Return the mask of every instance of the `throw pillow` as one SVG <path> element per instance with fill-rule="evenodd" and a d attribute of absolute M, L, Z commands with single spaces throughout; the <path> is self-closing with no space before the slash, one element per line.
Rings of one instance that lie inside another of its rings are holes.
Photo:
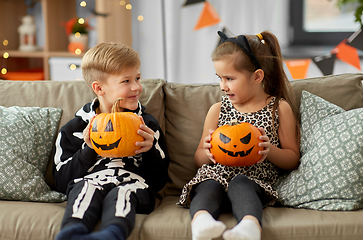
<path fill-rule="evenodd" d="M 45 181 L 44 177 L 53 146 L 55 135 L 56 135 L 62 111 L 61 109 L 51 108 L 27 107 L 10 107 L 8 108 L 0 106 L 0 199 L 5 200 L 35 201 L 48 202 L 60 202 L 66 199 L 65 195 L 51 190 Z"/>
<path fill-rule="evenodd" d="M 303 91 L 301 99 L 300 109 L 301 115 L 301 144 L 300 148 L 302 155 L 300 162 L 300 166 L 285 177 L 280 178 L 275 187 L 279 193 L 279 201 L 282 205 L 299 208 L 303 208 L 321 210 L 354 210 L 363 208 L 363 108 L 346 111 L 339 107 L 319 97 L 305 91 Z"/>

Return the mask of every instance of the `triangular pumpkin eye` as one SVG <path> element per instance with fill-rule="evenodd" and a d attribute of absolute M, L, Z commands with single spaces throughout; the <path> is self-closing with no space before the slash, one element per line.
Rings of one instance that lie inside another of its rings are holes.
<path fill-rule="evenodd" d="M 251 138 L 251 133 L 249 133 L 249 134 L 239 140 L 244 144 L 248 144 L 250 142 Z"/>
<path fill-rule="evenodd" d="M 92 132 L 97 132 L 98 131 L 97 128 L 97 120 L 95 120 L 92 127 Z"/>
<path fill-rule="evenodd" d="M 231 140 L 230 138 L 221 133 L 220 133 L 219 137 L 221 141 L 225 144 L 229 143 Z"/>
<path fill-rule="evenodd" d="M 106 132 L 110 132 L 114 131 L 112 122 L 113 121 L 109 120 L 106 126 L 104 131 Z"/>

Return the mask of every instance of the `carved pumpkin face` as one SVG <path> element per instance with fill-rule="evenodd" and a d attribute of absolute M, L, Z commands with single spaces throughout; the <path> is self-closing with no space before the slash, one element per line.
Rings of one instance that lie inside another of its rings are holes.
<path fill-rule="evenodd" d="M 94 149 L 100 156 L 105 157 L 112 157 L 110 158 L 131 156 L 135 155 L 135 151 L 142 147 L 135 146 L 135 142 L 139 142 L 144 141 L 144 138 L 136 133 L 142 123 L 138 116 L 134 113 L 128 112 L 116 112 L 114 113 L 103 113 L 99 114 L 93 119 L 91 123 L 90 136 L 91 142 Z"/>
<path fill-rule="evenodd" d="M 261 132 L 257 128 L 251 124 L 243 122 L 239 124 L 233 125 L 224 125 L 216 129 L 213 133 L 211 142 L 212 146 L 210 150 L 214 157 L 217 162 L 223 165 L 230 166 L 249 166 L 254 164 L 263 157 L 257 152 L 264 149 L 257 144 L 262 141 L 258 139 L 260 135 L 261 137 Z"/>

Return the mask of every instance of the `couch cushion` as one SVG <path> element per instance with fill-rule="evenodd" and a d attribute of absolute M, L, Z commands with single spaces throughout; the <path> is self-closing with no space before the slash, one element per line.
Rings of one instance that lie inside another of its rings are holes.
<path fill-rule="evenodd" d="M 194 162 L 194 154 L 201 138 L 205 117 L 211 105 L 221 100 L 222 92 L 218 85 L 188 85 L 173 83 L 168 83 L 164 86 L 166 111 L 165 110 L 166 130 L 166 139 L 171 160 L 169 168 L 169 176 L 172 181 L 167 184 L 166 195 L 180 195 L 182 187 L 196 174 L 196 168 Z"/>
<path fill-rule="evenodd" d="M 60 227 L 63 216 L 66 203 L 46 203 L 28 202 L 6 201 L 0 201 L 0 239 L 5 239 L 38 240 L 45 240 L 54 239 L 55 235 L 59 232 Z"/>
<path fill-rule="evenodd" d="M 51 190 L 44 180 L 44 175 L 47 168 L 58 126 L 62 110 L 57 108 L 21 107 L 16 106 L 7 108 L 0 106 L 0 169 L 0 199 L 5 200 L 35 201 L 52 202 L 65 201 L 65 195 Z"/>
<path fill-rule="evenodd" d="M 143 89 L 142 93 L 140 97 L 140 101 L 146 108 L 146 112 L 154 116 L 158 121 L 160 126 L 164 132 L 165 134 L 165 115 L 164 117 L 165 112 L 164 93 L 163 88 L 165 81 L 161 79 L 142 79 L 141 84 L 142 82 Z"/>
<path fill-rule="evenodd" d="M 341 239 L 358 240 L 363 239 L 363 210 L 346 212 L 340 211 L 322 211 L 302 209 L 295 209 L 283 207 L 269 207 L 263 210 L 262 228 L 263 226 L 262 236 L 262 240 L 332 240 L 343 240 Z"/>
<path fill-rule="evenodd" d="M 162 200 L 160 205 L 146 218 L 144 222 L 143 227 L 140 233 L 140 239 L 155 240 L 168 240 L 172 239 L 185 240 L 191 240 L 191 219 L 190 214 L 188 209 L 182 207 L 176 206 L 176 202 L 180 199 L 176 196 L 165 196 Z M 229 229 L 236 225 L 236 221 L 233 217 L 231 213 L 224 213 L 220 216 L 219 220 L 223 221 Z"/>
<path fill-rule="evenodd" d="M 363 208 L 363 114 L 363 108 L 355 109 L 349 111 L 345 111 L 341 108 L 323 99 L 303 90 L 302 94 L 300 110 L 301 114 L 301 141 L 300 150 L 302 155 L 298 169 L 294 170 L 285 178 L 280 179 L 277 185 L 277 190 L 279 193 L 279 201 L 284 205 L 299 208 L 305 208 L 321 210 L 354 210 Z"/>
<path fill-rule="evenodd" d="M 302 90 L 305 90 L 343 108 L 343 109 L 348 110 L 356 108 L 363 107 L 363 97 L 362 86 L 363 74 L 359 73 L 355 74 L 349 73 L 347 74 L 336 75 L 332 75 L 321 77 L 311 78 L 302 80 L 298 80 L 291 82 L 296 95 L 296 108 L 299 109 Z"/>
<path fill-rule="evenodd" d="M 9 239 L 30 240 L 47 240 L 54 239 L 56 234 L 59 232 L 66 205 L 66 202 L 60 203 L 45 203 L 29 202 L 7 201 L 0 201 L 0 239 Z M 139 240 L 139 233 L 145 219 L 148 215 L 140 214 L 136 214 L 135 225 L 134 229 L 128 239 L 129 240 Z M 95 229 L 97 232 L 99 225 L 97 225 Z"/>
<path fill-rule="evenodd" d="M 61 108 L 63 111 L 59 127 L 63 126 L 67 122 L 74 117 L 75 112 L 79 110 L 84 104 L 91 101 L 95 96 L 91 90 L 84 81 L 5 81 L 0 81 L 0 94 L 1 96 L 0 105 L 7 107 L 13 106 L 30 107 L 48 107 Z"/>
<path fill-rule="evenodd" d="M 268 207 L 263 210 L 262 226 L 263 228 L 261 240 L 323 240 L 336 240 L 347 239 L 358 240 L 363 239 L 363 210 L 347 212 L 332 212 L 301 209 L 295 209 L 283 207 Z M 189 210 L 175 205 L 178 200 L 178 196 L 168 196 L 163 198 L 160 206 L 151 213 L 145 220 L 140 235 L 140 239 L 145 240 L 168 240 L 172 239 L 187 240 L 191 240 L 190 217 Z M 228 229 L 232 228 L 236 225 L 236 221 L 231 213 L 222 213 L 218 220 L 223 221 L 226 225 Z M 224 238 L 220 237 L 216 240 L 221 240 Z"/>

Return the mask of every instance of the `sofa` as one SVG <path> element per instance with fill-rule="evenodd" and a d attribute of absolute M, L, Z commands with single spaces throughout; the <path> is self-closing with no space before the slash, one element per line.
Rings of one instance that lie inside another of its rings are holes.
<path fill-rule="evenodd" d="M 157 194 L 156 208 L 150 215 L 137 214 L 135 227 L 129 239 L 154 240 L 191 239 L 190 220 L 189 210 L 176 205 L 183 185 L 194 176 L 197 170 L 193 161 L 193 156 L 199 142 L 202 131 L 205 116 L 210 106 L 221 99 L 222 93 L 219 88 L 218 81 L 214 84 L 198 85 L 189 85 L 167 82 L 160 79 L 142 79 L 143 92 L 140 100 L 150 114 L 154 115 L 159 122 L 165 134 L 171 160 L 169 168 L 169 180 L 164 189 Z M 313 209 L 299 205 L 294 206 L 281 202 L 273 206 L 266 207 L 263 212 L 262 229 L 262 240 L 311 240 L 334 239 L 359 240 L 363 239 L 363 211 L 358 207 L 348 210 L 339 210 Z M 54 183 L 51 172 L 53 162 L 48 148 L 46 166 L 42 172 L 41 180 L 45 182 L 54 199 L 48 200 L 34 200 L 23 197 L 14 200 L 1 196 L 0 205 L 0 240 L 46 240 L 53 239 L 59 230 L 66 203 L 64 196 L 58 194 L 54 189 Z M 62 109 L 60 119 L 49 141 L 52 147 L 56 138 L 56 133 L 60 127 L 73 117 L 75 112 L 95 97 L 84 81 L 11 81 L 1 80 L 0 85 L 0 106 L 7 108 L 14 106 L 21 108 L 30 107 Z M 363 90 L 362 86 L 363 74 L 357 73 L 348 73 L 293 81 L 292 85 L 296 96 L 296 107 L 299 108 L 303 90 L 313 94 L 332 104 L 337 105 L 341 111 L 348 111 L 352 109 L 359 109 L 363 107 Z M 220 215 L 220 220 L 226 223 L 227 228 L 232 228 L 237 222 L 229 211 Z M 0 158 L 0 169 L 2 163 L 7 158 Z M 358 199 L 356 203 L 360 206 L 363 201 Z M 3 143 L 0 135 L 0 150 Z M 7 117 L 0 114 L 0 119 Z"/>

